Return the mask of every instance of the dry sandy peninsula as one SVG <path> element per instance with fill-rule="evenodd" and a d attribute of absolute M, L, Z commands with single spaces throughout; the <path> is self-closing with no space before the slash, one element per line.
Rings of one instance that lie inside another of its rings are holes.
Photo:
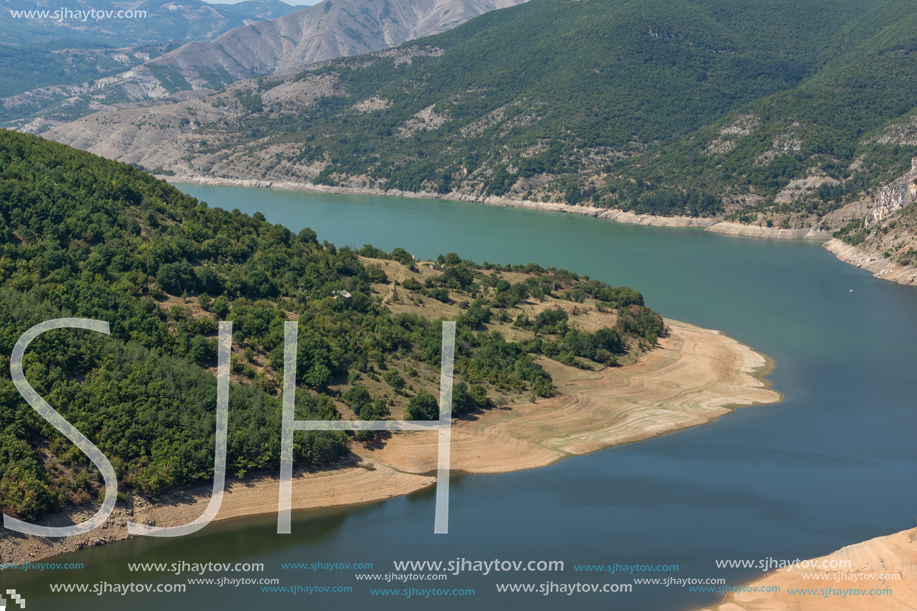
<path fill-rule="evenodd" d="M 769 359 L 722 333 L 667 319 L 669 333 L 659 341 L 659 347 L 641 356 L 635 363 L 598 372 L 580 371 L 545 361 L 559 391 L 556 397 L 534 403 L 493 409 L 455 423 L 452 435 L 451 468 L 472 473 L 508 472 L 545 466 L 568 456 L 588 453 L 623 443 L 636 441 L 711 422 L 738 407 L 778 402 L 782 397 L 761 378 L 773 367 Z M 436 432 L 399 432 L 372 449 L 355 443 L 353 458 L 335 469 L 295 473 L 292 508 L 307 509 L 371 502 L 406 494 L 436 482 L 429 474 L 437 468 Z M 209 486 L 200 486 L 171 493 L 153 505 L 138 497 L 128 506 L 118 508 L 104 528 L 79 536 L 56 541 L 6 532 L 0 536 L 0 559 L 4 562 L 28 562 L 127 537 L 125 525 L 128 520 L 161 526 L 182 525 L 200 516 L 209 500 Z M 230 481 L 217 520 L 277 512 L 278 480 L 273 475 Z M 42 523 L 60 525 L 84 519 L 87 514 L 57 515 Z"/>
<path fill-rule="evenodd" d="M 917 530 L 912 529 L 848 546 L 829 555 L 809 562 L 810 566 L 845 567 L 827 569 L 794 567 L 790 570 L 783 568 L 749 585 L 750 588 L 758 588 L 756 592 L 745 591 L 727 595 L 723 602 L 703 611 L 794 611 L 806 609 L 840 611 L 911 611 L 917 607 Z M 854 594 L 852 590 L 866 591 L 879 590 L 882 594 Z M 791 590 L 816 590 L 816 593 L 791 593 Z M 780 591 L 763 593 L 762 588 Z"/>

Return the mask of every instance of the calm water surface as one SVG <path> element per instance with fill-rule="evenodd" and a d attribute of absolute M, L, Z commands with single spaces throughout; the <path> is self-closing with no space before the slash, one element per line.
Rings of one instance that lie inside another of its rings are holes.
<path fill-rule="evenodd" d="M 158 609 L 339 608 L 365 606 L 382 609 L 617 609 L 636 610 L 695 609 L 720 600 L 720 595 L 695 593 L 679 586 L 635 585 L 631 593 L 554 595 L 496 593 L 497 583 L 633 583 L 633 577 L 723 578 L 734 587 L 761 575 L 761 571 L 716 569 L 715 559 L 792 559 L 818 556 L 848 544 L 913 526 L 917 504 L 917 461 L 914 358 L 917 344 L 917 290 L 880 281 L 838 261 L 816 243 L 741 239 L 689 229 L 639 227 L 568 215 L 449 202 L 315 194 L 190 185 L 176 185 L 213 206 L 263 215 L 296 231 L 308 226 L 338 246 L 371 244 L 387 250 L 400 246 L 423 259 L 451 251 L 476 261 L 554 265 L 642 291 L 648 304 L 665 316 L 721 330 L 777 360 L 769 379 L 786 398 L 782 404 L 744 409 L 704 427 L 564 461 L 543 469 L 511 474 L 457 477 L 452 481 L 450 535 L 433 536 L 433 490 L 367 506 L 295 513 L 292 536 L 276 536 L 276 517 L 266 516 L 214 524 L 195 535 L 172 540 L 137 539 L 78 552 L 60 561 L 85 563 L 84 570 L 2 575 L 3 586 L 24 593 L 31 609 Z M 267 594 L 257 586 L 198 586 L 181 595 L 51 595 L 48 583 L 186 583 L 187 575 L 130 573 L 126 564 L 134 562 L 261 562 L 267 567 L 264 574 L 219 574 L 226 577 L 277 577 L 283 585 L 354 587 L 352 593 Z M 564 560 L 565 572 L 462 574 L 440 582 L 373 583 L 371 587 L 474 588 L 475 597 L 400 598 L 371 596 L 368 582 L 355 580 L 355 570 L 317 571 L 281 569 L 285 562 L 373 563 L 372 573 L 391 573 L 394 560 Z M 678 573 L 621 575 L 576 572 L 573 564 L 677 564 Z"/>

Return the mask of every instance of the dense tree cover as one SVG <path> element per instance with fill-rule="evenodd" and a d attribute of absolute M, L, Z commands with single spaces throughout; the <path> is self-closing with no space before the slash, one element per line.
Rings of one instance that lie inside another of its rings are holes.
<path fill-rule="evenodd" d="M 482 297 L 462 304 L 464 310 L 458 321 L 457 369 L 468 382 L 485 380 L 499 387 L 520 392 L 530 389 L 535 396 L 549 396 L 554 393 L 550 379 L 527 355 L 542 354 L 568 365 L 589 367 L 573 357 L 583 357 L 604 364 L 613 365 L 628 349 L 627 339 L 642 341 L 652 346 L 664 331 L 662 317 L 643 305 L 643 295 L 627 287 L 616 287 L 594 280 L 581 280 L 576 274 L 554 268 L 547 270 L 533 264 L 525 266 L 498 266 L 486 264 L 476 271 L 474 262 L 462 260 L 452 252 L 438 259 L 443 263 L 442 274 L 428 280 L 432 287 L 441 284 L 451 284 L 455 276 L 453 269 L 469 276 L 464 288 Z M 550 296 L 560 296 L 567 300 L 582 303 L 588 297 L 597 300 L 599 307 L 619 310 L 619 317 L 615 329 L 601 329 L 593 333 L 578 330 L 570 325 L 567 310 L 557 307 L 543 309 L 531 318 L 522 312 L 512 319 L 508 311 L 527 299 L 541 301 Z M 476 335 L 471 332 L 496 319 L 513 322 L 513 326 L 535 332 L 535 340 L 508 345 L 497 332 Z M 511 283 L 494 273 L 486 274 L 483 269 L 526 270 L 530 275 L 523 282 Z M 471 357 L 462 345 L 473 347 L 475 353 Z M 481 406 L 471 403 L 469 409 Z"/>
<path fill-rule="evenodd" d="M 409 401 L 407 412 L 410 419 L 415 420 L 433 420 L 439 418 L 439 407 L 438 402 L 434 396 L 429 392 L 422 389 Z"/>
<path fill-rule="evenodd" d="M 857 220 L 846 225 L 834 233 L 834 237 L 839 239 L 851 245 L 856 246 L 864 242 L 868 234 L 863 220 Z"/>
<path fill-rule="evenodd" d="M 217 137 L 206 152 L 229 146 L 266 147 L 276 141 L 298 143 L 290 165 L 280 164 L 276 177 L 316 162 L 326 165 L 314 181 L 333 185 L 355 179 L 383 188 L 503 195 L 512 189 L 531 198 L 554 198 L 568 203 L 608 206 L 657 215 L 719 216 L 748 202 L 740 197 L 751 193 L 764 199 L 759 209 L 822 216 L 898 173 L 917 150 L 908 134 L 917 96 L 916 43 L 912 5 L 904 0 L 823 0 L 755 2 L 748 0 L 590 0 L 535 0 L 511 9 L 488 13 L 446 33 L 403 45 L 403 51 L 417 55 L 405 63 L 391 56 L 337 60 L 297 76 L 333 75 L 340 85 L 336 93 L 297 113 L 278 107 L 224 120 L 201 133 Z M 791 181 L 816 172 L 842 181 L 841 189 L 807 194 L 792 206 L 774 204 L 774 195 Z M 390 101 L 387 108 L 363 113 L 358 103 L 373 97 Z M 422 111 L 436 115 L 436 126 L 418 126 L 414 117 Z"/>
<path fill-rule="evenodd" d="M 537 352 L 566 364 L 578 366 L 582 365 L 573 357 L 584 357 L 597 362 L 610 365 L 617 363 L 617 357 L 627 352 L 627 338 L 637 338 L 653 345 L 664 332 L 664 324 L 662 318 L 650 309 L 643 306 L 634 305 L 626 306 L 621 305 L 619 311 L 619 317 L 614 329 L 604 328 L 591 333 L 578 330 L 567 325 L 569 318 L 567 312 L 559 307 L 542 310 L 532 319 L 521 313 L 513 323 L 517 327 L 533 330 L 536 334 L 535 341 L 526 343 L 526 349 L 531 352 Z M 547 336 L 543 341 L 542 336 Z"/>
<path fill-rule="evenodd" d="M 422 388 L 413 392 L 404 378 L 421 365 L 439 371 L 442 324 L 412 313 L 392 314 L 371 292 L 370 283 L 387 281 L 380 266 L 364 265 L 354 250 L 320 242 L 310 228 L 296 234 L 263 218 L 209 207 L 135 168 L 23 134 L 0 130 L 0 444 L 0 510 L 30 519 L 52 509 L 95 501 L 101 479 L 84 455 L 35 413 L 17 393 L 9 376 L 9 356 L 19 335 L 38 322 L 65 316 L 109 321 L 111 336 L 79 330 L 56 330 L 38 337 L 25 355 L 26 378 L 46 400 L 100 448 L 115 466 L 121 487 L 156 494 L 177 485 L 210 477 L 213 469 L 217 320 L 233 323 L 228 464 L 232 473 L 278 466 L 281 409 L 278 384 L 283 368 L 284 321 L 298 319 L 296 416 L 300 419 L 339 419 L 334 397 L 342 399 L 361 420 L 389 417 L 388 403 L 355 382 L 379 370 L 392 391 L 408 398 L 408 410 L 421 418 L 437 412 Z M 508 320 L 506 310 L 522 301 L 573 290 L 615 307 L 643 303 L 638 292 L 580 278 L 569 272 L 532 266 L 477 266 L 450 253 L 427 290 L 479 295 L 474 304 L 464 303 L 456 338 L 456 416 L 490 405 L 487 388 L 546 397 L 553 392 L 552 379 L 534 360 L 535 346 L 510 342 L 483 326 L 491 316 Z M 319 465 L 335 460 L 349 450 L 345 432 L 298 432 L 294 452 L 299 465 Z M 596 350 L 614 348 L 615 333 L 645 334 L 639 324 L 631 329 L 552 337 L 576 354 L 594 358 Z M 414 266 L 413 258 L 400 248 L 389 254 L 367 246 L 365 253 Z M 515 285 L 496 277 L 501 270 L 525 269 L 537 275 Z"/>
<path fill-rule="evenodd" d="M 114 462 L 122 485 L 153 493 L 212 474 L 216 380 L 199 366 L 215 364 L 215 320 L 190 316 L 182 307 L 162 308 L 153 297 L 161 290 L 176 292 L 206 290 L 219 296 L 213 305 L 234 322 L 237 338 L 274 349 L 282 343 L 282 309 L 263 297 L 277 297 L 279 284 L 295 296 L 321 295 L 326 283 L 358 286 L 362 268 L 353 253 L 330 255 L 306 235 L 303 240 L 262 220 L 210 209 L 138 170 L 32 137 L 0 131 L 0 270 L 5 295 L 0 303 L 1 352 L 6 360 L 20 334 L 38 322 L 67 315 L 109 321 L 111 338 L 84 331 L 59 330 L 40 336 L 27 351 L 25 371 L 31 384 Z M 0 505 L 10 515 L 35 516 L 49 509 L 92 501 L 98 476 L 83 455 L 29 408 L 14 389 L 5 367 L 2 380 L 0 451 L 8 458 L 0 467 Z M 254 386 L 233 386 L 230 398 L 229 468 L 237 473 L 278 465 L 280 409 L 279 399 Z M 319 464 L 339 458 L 348 448 L 345 434 L 321 432 L 298 436 L 294 452 L 301 464 Z M 299 362 L 302 386 L 317 385 L 315 372 L 326 362 L 339 369 L 334 345 L 325 350 L 315 349 Z M 296 396 L 299 417 L 338 418 L 329 398 L 301 392 Z M 306 346 L 333 321 L 332 303 L 303 323 Z M 283 273 L 292 264 L 300 272 L 295 291 Z M 366 302 L 349 304 L 350 308 L 371 307 Z"/>

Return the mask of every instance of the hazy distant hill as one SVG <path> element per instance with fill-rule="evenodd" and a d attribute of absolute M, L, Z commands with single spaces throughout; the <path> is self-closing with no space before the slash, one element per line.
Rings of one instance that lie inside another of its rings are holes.
<path fill-rule="evenodd" d="M 105 112 L 50 131 L 46 136 L 109 156 L 179 173 L 434 192 L 477 198 L 489 195 L 619 208 L 648 214 L 709 216 L 759 226 L 835 229 L 861 214 L 870 192 L 904 171 L 917 149 L 917 7 L 906 1 L 788 0 L 673 0 L 665 2 L 628 0 L 534 0 L 519 7 L 488 13 L 447 33 L 408 44 L 394 51 L 333 62 L 309 70 L 238 83 L 223 93 L 148 111 Z"/>
<path fill-rule="evenodd" d="M 278 17 L 294 11 L 298 8 L 277 0 L 250 0 L 232 5 L 226 4 L 210 4 L 197 0 L 144 0 L 140 1 L 86 0 L 2 0 L 0 12 L 0 44 L 32 45 L 60 39 L 89 43 L 127 47 L 177 41 L 209 40 L 231 29 L 257 21 Z M 104 18 L 73 14 L 66 11 L 83 11 L 87 10 L 107 13 Z M 117 11 L 132 11 L 146 16 L 136 18 L 117 18 Z M 19 10 L 27 13 L 14 15 Z"/>
<path fill-rule="evenodd" d="M 34 90 L 12 99 L 3 100 L 0 121 L 22 128 L 22 123 L 10 124 L 10 120 L 39 117 L 54 119 L 72 119 L 87 114 L 89 109 L 109 104 L 163 98 L 181 91 L 215 89 L 240 79 L 304 66 L 314 62 L 386 49 L 412 39 L 442 32 L 484 12 L 518 4 L 525 0 L 328 0 L 273 20 L 260 22 L 230 31 L 212 41 L 191 43 L 143 65 L 113 77 L 69 87 L 54 87 Z"/>
<path fill-rule="evenodd" d="M 3 0 L 0 4 L 0 98 L 5 98 L 38 88 L 74 84 L 112 76 L 123 72 L 191 40 L 207 40 L 233 28 L 290 13 L 298 8 L 277 0 L 249 0 L 233 5 L 211 5 L 195 0 L 154 0 L 127 2 L 68 0 L 60 2 L 45 0 Z M 118 11 L 132 11 L 145 17 L 132 19 L 116 19 Z M 106 14 L 104 19 L 85 14 L 89 9 Z M 36 11 L 43 11 L 47 17 L 39 17 Z"/>
<path fill-rule="evenodd" d="M 173 67 L 195 87 L 212 84 L 204 74 L 208 72 L 226 73 L 233 80 L 296 68 L 320 61 L 383 50 L 410 40 L 446 31 L 478 15 L 497 9 L 519 4 L 525 0 L 383 0 L 376 2 L 364 0 L 328 0 L 281 18 L 230 31 L 211 42 L 189 44 L 152 62 L 156 65 Z"/>

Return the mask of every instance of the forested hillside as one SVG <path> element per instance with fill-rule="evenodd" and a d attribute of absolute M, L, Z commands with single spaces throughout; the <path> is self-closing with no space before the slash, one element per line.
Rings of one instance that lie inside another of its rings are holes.
<path fill-rule="evenodd" d="M 204 205 L 140 170 L 28 135 L 0 130 L 0 456 L 0 508 L 5 514 L 33 519 L 50 510 L 95 502 L 102 479 L 85 456 L 32 410 L 18 394 L 9 375 L 9 359 L 14 343 L 30 326 L 57 317 L 85 317 L 110 322 L 111 336 L 80 330 L 55 330 L 39 336 L 26 353 L 24 369 L 31 386 L 107 455 L 116 469 L 121 490 L 152 494 L 212 476 L 216 390 L 216 321 L 229 319 L 234 325 L 227 467 L 235 474 L 279 465 L 283 321 L 299 320 L 297 418 L 436 418 L 441 316 L 448 305 L 457 320 L 455 415 L 492 405 L 553 394 L 552 379 L 536 361 L 548 357 L 573 367 L 596 368 L 631 359 L 665 331 L 660 317 L 644 305 L 641 294 L 623 287 L 616 288 L 560 270 L 529 266 L 476 265 L 452 253 L 421 266 L 401 248 L 387 254 L 368 245 L 358 252 L 320 241 L 309 228 L 295 234 L 256 215 L 252 217 Z M 346 455 L 351 438 L 343 432 L 308 432 L 296 436 L 295 458 L 299 465 L 323 465 Z M 610 328 L 579 330 L 575 317 L 586 311 L 618 311 Z M 385 269 L 398 271 L 400 282 L 386 277 Z"/>
<path fill-rule="evenodd" d="M 163 121 L 147 124 L 144 136 L 125 146 L 127 125 L 138 121 L 136 112 L 109 112 L 51 130 L 48 137 L 179 174 L 294 181 L 482 197 L 500 196 L 616 208 L 651 214 L 727 217 L 740 222 L 779 225 L 847 223 L 837 211 L 902 172 L 917 149 L 914 113 L 917 108 L 917 9 L 905 0 L 822 0 L 753 2 L 749 0 L 536 0 L 517 7 L 483 15 L 447 33 L 409 43 L 392 52 L 335 61 L 304 72 L 245 82 L 192 106 L 156 110 L 164 116 L 211 116 L 202 126 L 170 134 L 161 148 L 148 146 Z"/>

